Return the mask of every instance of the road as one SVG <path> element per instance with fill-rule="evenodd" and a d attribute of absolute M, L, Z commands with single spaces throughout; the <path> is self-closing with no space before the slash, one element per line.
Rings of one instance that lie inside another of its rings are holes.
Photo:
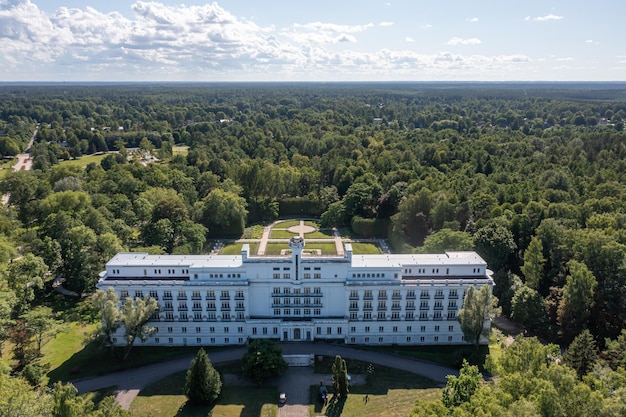
<path fill-rule="evenodd" d="M 445 385 L 447 375 L 458 375 L 458 370 L 436 364 L 378 352 L 351 348 L 344 345 L 324 343 L 280 343 L 284 354 L 311 354 L 329 356 L 339 355 L 345 358 L 354 359 L 374 364 L 403 370 L 418 375 L 424 376 Z M 128 409 L 134 399 L 140 391 L 161 379 L 173 373 L 188 369 L 193 356 L 189 356 L 167 361 L 161 363 L 95 377 L 72 382 L 81 393 L 117 386 L 116 398 L 123 408 Z M 212 363 L 226 362 L 240 359 L 245 353 L 245 348 L 229 348 L 222 351 L 207 353 Z"/>
<path fill-rule="evenodd" d="M 39 129 L 40 124 L 38 123 L 35 129 L 24 153 L 18 154 L 16 157 L 16 162 L 12 167 L 14 171 L 27 170 L 32 170 L 32 161 L 31 156 L 29 152 L 33 144 Z M 4 194 L 2 197 L 2 203 L 6 206 L 9 202 L 10 194 Z"/>

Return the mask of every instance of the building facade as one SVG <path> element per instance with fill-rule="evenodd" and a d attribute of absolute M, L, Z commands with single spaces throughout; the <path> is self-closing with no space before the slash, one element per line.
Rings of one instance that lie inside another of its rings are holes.
<path fill-rule="evenodd" d="M 474 252 L 452 252 L 436 255 L 399 254 L 353 255 L 351 244 L 345 244 L 345 256 L 319 256 L 306 254 L 304 238 L 294 237 L 289 242 L 290 253 L 283 256 L 251 256 L 248 244 L 243 245 L 241 255 L 150 255 L 143 253 L 119 253 L 107 263 L 97 285 L 102 291 L 112 287 L 121 298 L 150 296 L 158 300 L 159 307 L 150 324 L 158 330 L 143 345 L 241 345 L 254 338 L 268 338 L 283 341 L 337 340 L 348 344 L 413 345 L 466 344 L 457 318 L 467 287 L 495 284 L 483 258 Z M 124 344 L 122 328 L 113 343 Z M 485 320 L 485 326 L 490 326 L 490 320 Z"/>

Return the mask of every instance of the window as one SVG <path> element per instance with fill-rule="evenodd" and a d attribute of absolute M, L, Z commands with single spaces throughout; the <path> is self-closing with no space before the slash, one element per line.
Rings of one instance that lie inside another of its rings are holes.
<path fill-rule="evenodd" d="M 263 335 L 267 335 L 268 334 L 268 330 L 267 327 L 263 327 L 262 329 L 262 333 Z"/>
<path fill-rule="evenodd" d="M 357 320 L 358 318 L 357 312 L 353 312 L 355 311 L 351 312 L 350 313 L 350 320 Z"/>
<path fill-rule="evenodd" d="M 352 333 L 356 332 L 356 328 L 357 327 L 353 326 L 351 328 L 350 326 L 350 330 Z"/>
<path fill-rule="evenodd" d="M 341 335 L 342 333 L 342 329 L 343 328 L 339 327 L 337 329 L 337 334 Z"/>
<path fill-rule="evenodd" d="M 425 341 L 425 337 L 423 336 L 420 337 L 420 342 L 424 342 Z"/>
<path fill-rule="evenodd" d="M 384 332 L 384 326 L 379 326 L 379 332 L 382 333 Z"/>
<path fill-rule="evenodd" d="M 128 296 L 128 291 L 126 290 L 122 290 L 120 294 L 120 298 L 124 299 L 128 297 L 129 295 Z"/>
<path fill-rule="evenodd" d="M 149 296 L 153 298 L 158 300 L 158 295 L 157 291 L 153 290 L 152 289 L 149 293 Z"/>
<path fill-rule="evenodd" d="M 371 318 L 371 312 L 367 311 L 363 313 L 363 319 L 366 320 L 371 320 L 372 316 Z"/>
<path fill-rule="evenodd" d="M 406 339 L 407 342 L 411 342 L 411 338 L 409 335 Z"/>
<path fill-rule="evenodd" d="M 304 273 L 303 276 L 304 279 L 309 279 L 311 278 L 311 274 L 309 273 Z"/>
<path fill-rule="evenodd" d="M 449 332 L 453 332 L 454 331 L 454 327 L 455 326 L 452 325 L 448 326 L 448 330 Z"/>
<path fill-rule="evenodd" d="M 378 304 L 378 310 L 385 310 L 386 308 L 386 301 L 379 301 Z"/>
<path fill-rule="evenodd" d="M 254 327 L 252 329 L 252 334 L 255 335 L 257 334 L 257 329 L 258 328 Z"/>
<path fill-rule="evenodd" d="M 440 330 L 440 326 L 438 325 L 436 326 L 435 327 L 435 332 L 439 332 Z"/>
<path fill-rule="evenodd" d="M 327 335 L 331 335 L 332 333 L 332 327 L 327 327 Z"/>
<path fill-rule="evenodd" d="M 196 327 L 195 329 L 196 333 L 201 333 L 201 327 Z"/>
<path fill-rule="evenodd" d="M 370 327 L 368 326 L 365 327 L 365 332 L 368 333 L 370 332 Z"/>
<path fill-rule="evenodd" d="M 378 343 L 383 343 L 383 339 L 384 341 L 383 337 L 379 337 L 378 341 L 380 342 Z"/>
<path fill-rule="evenodd" d="M 380 320 L 384 320 L 386 317 L 386 315 L 384 311 L 379 311 L 377 314 L 377 318 Z"/>
<path fill-rule="evenodd" d="M 353 299 L 357 299 L 359 298 L 358 293 L 358 291 L 356 290 L 351 290 L 350 294 L 350 298 Z"/>
<path fill-rule="evenodd" d="M 196 344 L 201 344 L 201 338 L 197 337 L 199 338 L 196 338 Z"/>
<path fill-rule="evenodd" d="M 167 329 L 168 333 L 172 333 L 173 331 L 173 327 L 168 327 Z"/>
<path fill-rule="evenodd" d="M 229 327 L 224 327 L 224 333 L 229 333 Z"/>
<path fill-rule="evenodd" d="M 215 292 L 212 290 L 211 290 L 207 291 L 207 293 L 206 298 L 209 299 L 215 299 Z"/>
<path fill-rule="evenodd" d="M 439 338 L 438 336 L 435 336 L 434 339 L 435 342 L 438 342 Z"/>
<path fill-rule="evenodd" d="M 422 298 L 426 299 L 430 298 L 429 291 L 427 290 L 421 290 L 420 298 Z"/>
<path fill-rule="evenodd" d="M 317 308 L 315 308 L 314 311 L 314 315 L 319 316 L 317 315 L 321 315 L 321 309 Z"/>
<path fill-rule="evenodd" d="M 321 335 L 322 329 L 321 327 L 317 327 L 316 329 L 316 333 L 317 335 Z"/>
<path fill-rule="evenodd" d="M 274 308 L 274 315 L 276 316 L 280 316 L 280 309 L 276 308 L 275 310 Z"/>
<path fill-rule="evenodd" d="M 186 333 L 187 331 L 187 327 L 182 327 L 182 333 Z"/>
<path fill-rule="evenodd" d="M 290 279 L 290 273 L 284 273 L 283 276 L 284 279 Z"/>
<path fill-rule="evenodd" d="M 406 329 L 407 332 L 411 332 L 412 330 L 412 326 L 407 326 Z"/>
<path fill-rule="evenodd" d="M 371 300 L 372 296 L 372 290 L 365 290 L 364 294 L 364 298 L 370 298 Z"/>
<path fill-rule="evenodd" d="M 387 297 L 386 290 L 379 290 L 378 295 L 379 300 L 381 298 L 385 298 Z"/>
<path fill-rule="evenodd" d="M 221 291 L 221 298 L 226 299 L 230 298 L 229 291 Z"/>
<path fill-rule="evenodd" d="M 280 277 L 280 273 L 273 273 L 273 279 L 279 279 Z"/>
<path fill-rule="evenodd" d="M 319 279 L 321 278 L 321 274 L 319 273 L 314 273 L 314 279 Z"/>

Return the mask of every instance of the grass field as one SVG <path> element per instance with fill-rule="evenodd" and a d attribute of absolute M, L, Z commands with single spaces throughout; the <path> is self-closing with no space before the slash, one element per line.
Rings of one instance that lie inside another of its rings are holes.
<path fill-rule="evenodd" d="M 307 243 L 305 247 L 305 251 L 308 250 L 314 250 L 321 249 L 322 255 L 335 255 L 337 254 L 336 249 L 334 242 L 332 243 L 323 243 L 314 242 L 310 243 Z"/>
<path fill-rule="evenodd" d="M 358 385 L 350 387 L 348 398 L 344 400 L 333 400 L 333 394 L 329 396 L 330 401 L 327 407 L 318 401 L 318 386 L 312 386 L 310 390 L 310 416 L 324 415 L 329 417 L 344 416 L 363 417 L 367 416 L 378 417 L 404 417 L 409 416 L 417 398 L 425 399 L 434 398 L 439 398 L 441 391 L 433 381 L 404 371 L 385 367 L 375 366 L 365 385 Z M 368 364 L 364 362 L 346 359 L 346 363 L 349 374 L 363 374 L 367 373 Z M 315 372 L 324 373 L 332 373 L 331 368 L 334 358 L 324 357 L 323 361 L 315 363 Z M 332 387 L 328 387 L 331 392 Z"/>
<path fill-rule="evenodd" d="M 371 243 L 352 243 L 353 253 L 356 254 L 379 254 L 382 252 L 381 251 L 378 245 Z"/>
<path fill-rule="evenodd" d="M 329 229 L 324 229 L 320 230 L 317 230 L 313 232 L 305 234 L 305 238 L 310 239 L 332 239 L 333 237 L 333 231 Z"/>
<path fill-rule="evenodd" d="M 294 236 L 297 236 L 297 234 L 290 232 L 287 230 L 285 230 L 273 228 L 270 233 L 270 238 L 273 239 L 288 239 Z"/>
<path fill-rule="evenodd" d="M 284 229 L 288 228 L 292 226 L 295 226 L 300 224 L 300 220 L 286 220 L 284 221 L 280 221 L 273 226 L 276 228 L 284 228 Z"/>
<path fill-rule="evenodd" d="M 277 413 L 277 403 L 278 391 L 276 387 L 259 386 L 223 386 L 221 394 L 216 404 L 204 407 L 187 405 L 183 390 L 186 372 L 184 371 L 172 375 L 143 390 L 133 402 L 130 409 L 133 415 L 140 417 L 207 417 L 211 411 L 213 417 L 275 417 Z"/>
<path fill-rule="evenodd" d="M 222 255 L 241 255 L 241 250 L 244 243 L 229 243 L 224 246 L 221 252 Z M 250 247 L 250 254 L 256 255 L 258 250 L 258 243 L 249 243 Z"/>
<path fill-rule="evenodd" d="M 83 168 L 92 163 L 100 164 L 100 163 L 108 154 L 98 154 L 96 155 L 82 156 L 81 158 L 64 161 L 62 161 L 58 164 L 63 165 L 72 165 L 79 166 Z"/>

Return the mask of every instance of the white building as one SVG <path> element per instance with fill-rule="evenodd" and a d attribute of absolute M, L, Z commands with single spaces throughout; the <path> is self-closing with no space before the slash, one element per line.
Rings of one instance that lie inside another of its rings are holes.
<path fill-rule="evenodd" d="M 246 343 L 249 338 L 269 338 L 284 341 L 338 340 L 350 344 L 393 344 L 406 345 L 465 344 L 456 315 L 462 304 L 466 288 L 470 286 L 495 285 L 484 260 L 474 252 L 451 252 L 435 255 L 395 254 L 371 255 L 354 255 L 350 244 L 345 244 L 345 256 L 320 256 L 303 254 L 305 240 L 294 236 L 289 243 L 291 254 L 284 256 L 250 256 L 249 245 L 243 245 L 241 255 L 150 255 L 143 253 L 119 253 L 107 263 L 97 287 L 104 290 L 112 286 L 121 298 L 150 296 L 157 299 L 160 307 L 151 324 L 158 330 L 144 345 L 236 345 Z M 114 342 L 124 344 L 122 329 Z"/>

